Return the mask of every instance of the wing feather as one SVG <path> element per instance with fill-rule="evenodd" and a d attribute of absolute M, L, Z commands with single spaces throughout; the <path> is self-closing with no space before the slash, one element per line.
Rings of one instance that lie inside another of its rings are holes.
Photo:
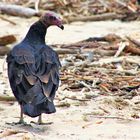
<path fill-rule="evenodd" d="M 20 103 L 27 103 L 31 102 L 33 104 L 37 104 L 46 100 L 46 98 L 50 101 L 54 100 L 55 93 L 58 87 L 59 83 L 59 71 L 60 63 L 57 55 L 53 50 L 48 47 L 43 47 L 40 51 L 36 52 L 36 54 L 31 50 L 24 47 L 19 47 L 18 49 L 16 48 L 10 53 L 9 54 L 7 58 L 8 66 L 8 74 L 10 82 L 11 87 L 15 96 L 19 102 Z"/>

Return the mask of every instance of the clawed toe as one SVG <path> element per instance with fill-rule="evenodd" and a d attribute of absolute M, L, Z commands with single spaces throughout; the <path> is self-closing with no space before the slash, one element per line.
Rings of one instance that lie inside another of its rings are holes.
<path fill-rule="evenodd" d="M 6 124 L 14 126 L 12 125 L 22 125 L 27 126 L 31 126 L 31 125 L 26 123 L 25 121 L 21 120 L 18 122 L 6 123 Z"/>
<path fill-rule="evenodd" d="M 43 122 L 36 122 L 32 121 L 29 123 L 32 123 L 38 125 L 50 125 L 54 122 L 45 122 L 47 123 Z"/>

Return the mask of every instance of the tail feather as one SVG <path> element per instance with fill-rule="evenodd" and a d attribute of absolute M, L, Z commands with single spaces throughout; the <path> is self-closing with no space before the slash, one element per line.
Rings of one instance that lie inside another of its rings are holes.
<path fill-rule="evenodd" d="M 22 106 L 22 109 L 24 113 L 25 114 L 32 117 L 36 117 L 40 115 L 42 114 L 40 113 L 47 113 L 45 114 L 55 113 L 56 111 L 55 107 L 53 102 L 47 101 L 40 104 L 34 105 L 33 105 L 29 103 Z"/>
<path fill-rule="evenodd" d="M 23 94 L 22 90 L 21 91 L 22 94 L 20 94 L 20 99 L 21 97 L 23 102 L 21 102 L 22 109 L 23 113 L 27 115 L 32 117 L 36 117 L 40 115 L 42 114 L 40 113 L 44 113 L 48 114 L 56 112 L 56 110 L 53 102 L 53 98 L 55 94 L 56 89 L 54 85 L 50 82 L 47 84 L 49 88 L 48 89 L 49 93 L 50 91 L 50 97 L 46 97 L 46 96 L 43 91 L 42 87 L 44 84 L 43 85 L 39 79 L 26 93 L 27 94 Z M 19 86 L 19 90 L 21 87 L 22 86 Z M 51 98 L 52 100 L 49 99 Z M 52 94 L 54 95 L 51 95 Z M 22 95 L 24 96 L 21 96 Z"/>

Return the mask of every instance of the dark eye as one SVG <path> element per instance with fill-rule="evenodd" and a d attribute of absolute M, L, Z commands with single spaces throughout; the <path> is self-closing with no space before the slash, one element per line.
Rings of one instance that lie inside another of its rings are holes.
<path fill-rule="evenodd" d="M 50 16 L 51 21 L 52 20 L 56 20 L 56 17 L 52 16 Z"/>

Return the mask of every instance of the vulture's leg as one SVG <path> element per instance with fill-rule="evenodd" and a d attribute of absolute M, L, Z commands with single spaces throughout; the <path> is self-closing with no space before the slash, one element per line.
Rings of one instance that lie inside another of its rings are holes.
<path fill-rule="evenodd" d="M 32 121 L 30 122 L 38 125 L 49 125 L 53 123 L 51 122 L 44 123 L 42 120 L 42 116 L 41 114 L 38 118 L 38 122 L 36 123 Z"/>
<path fill-rule="evenodd" d="M 30 122 L 38 125 L 46 124 L 44 123 L 43 123 L 41 114 L 38 118 L 38 121 L 36 122 L 32 121 Z"/>
<path fill-rule="evenodd" d="M 38 118 L 38 123 L 39 125 L 43 124 L 42 118 L 41 114 Z"/>
<path fill-rule="evenodd" d="M 23 112 L 21 106 L 20 107 L 20 111 L 21 109 L 20 116 L 19 124 L 26 124 L 24 121 Z"/>
<path fill-rule="evenodd" d="M 26 121 L 25 123 L 24 120 L 22 108 L 20 105 L 20 110 L 21 110 L 20 114 L 20 118 L 19 122 L 15 123 L 16 124 L 20 124 L 27 125 Z"/>
<path fill-rule="evenodd" d="M 28 125 L 30 126 L 30 124 L 28 124 L 25 122 L 24 121 L 23 112 L 21 106 L 20 107 L 21 111 L 20 114 L 20 118 L 19 122 L 14 123 L 16 122 L 11 123 L 7 123 L 7 124 L 11 124 L 14 125 L 12 124 L 16 125 L 20 124 L 25 125 L 29 126 Z"/>

